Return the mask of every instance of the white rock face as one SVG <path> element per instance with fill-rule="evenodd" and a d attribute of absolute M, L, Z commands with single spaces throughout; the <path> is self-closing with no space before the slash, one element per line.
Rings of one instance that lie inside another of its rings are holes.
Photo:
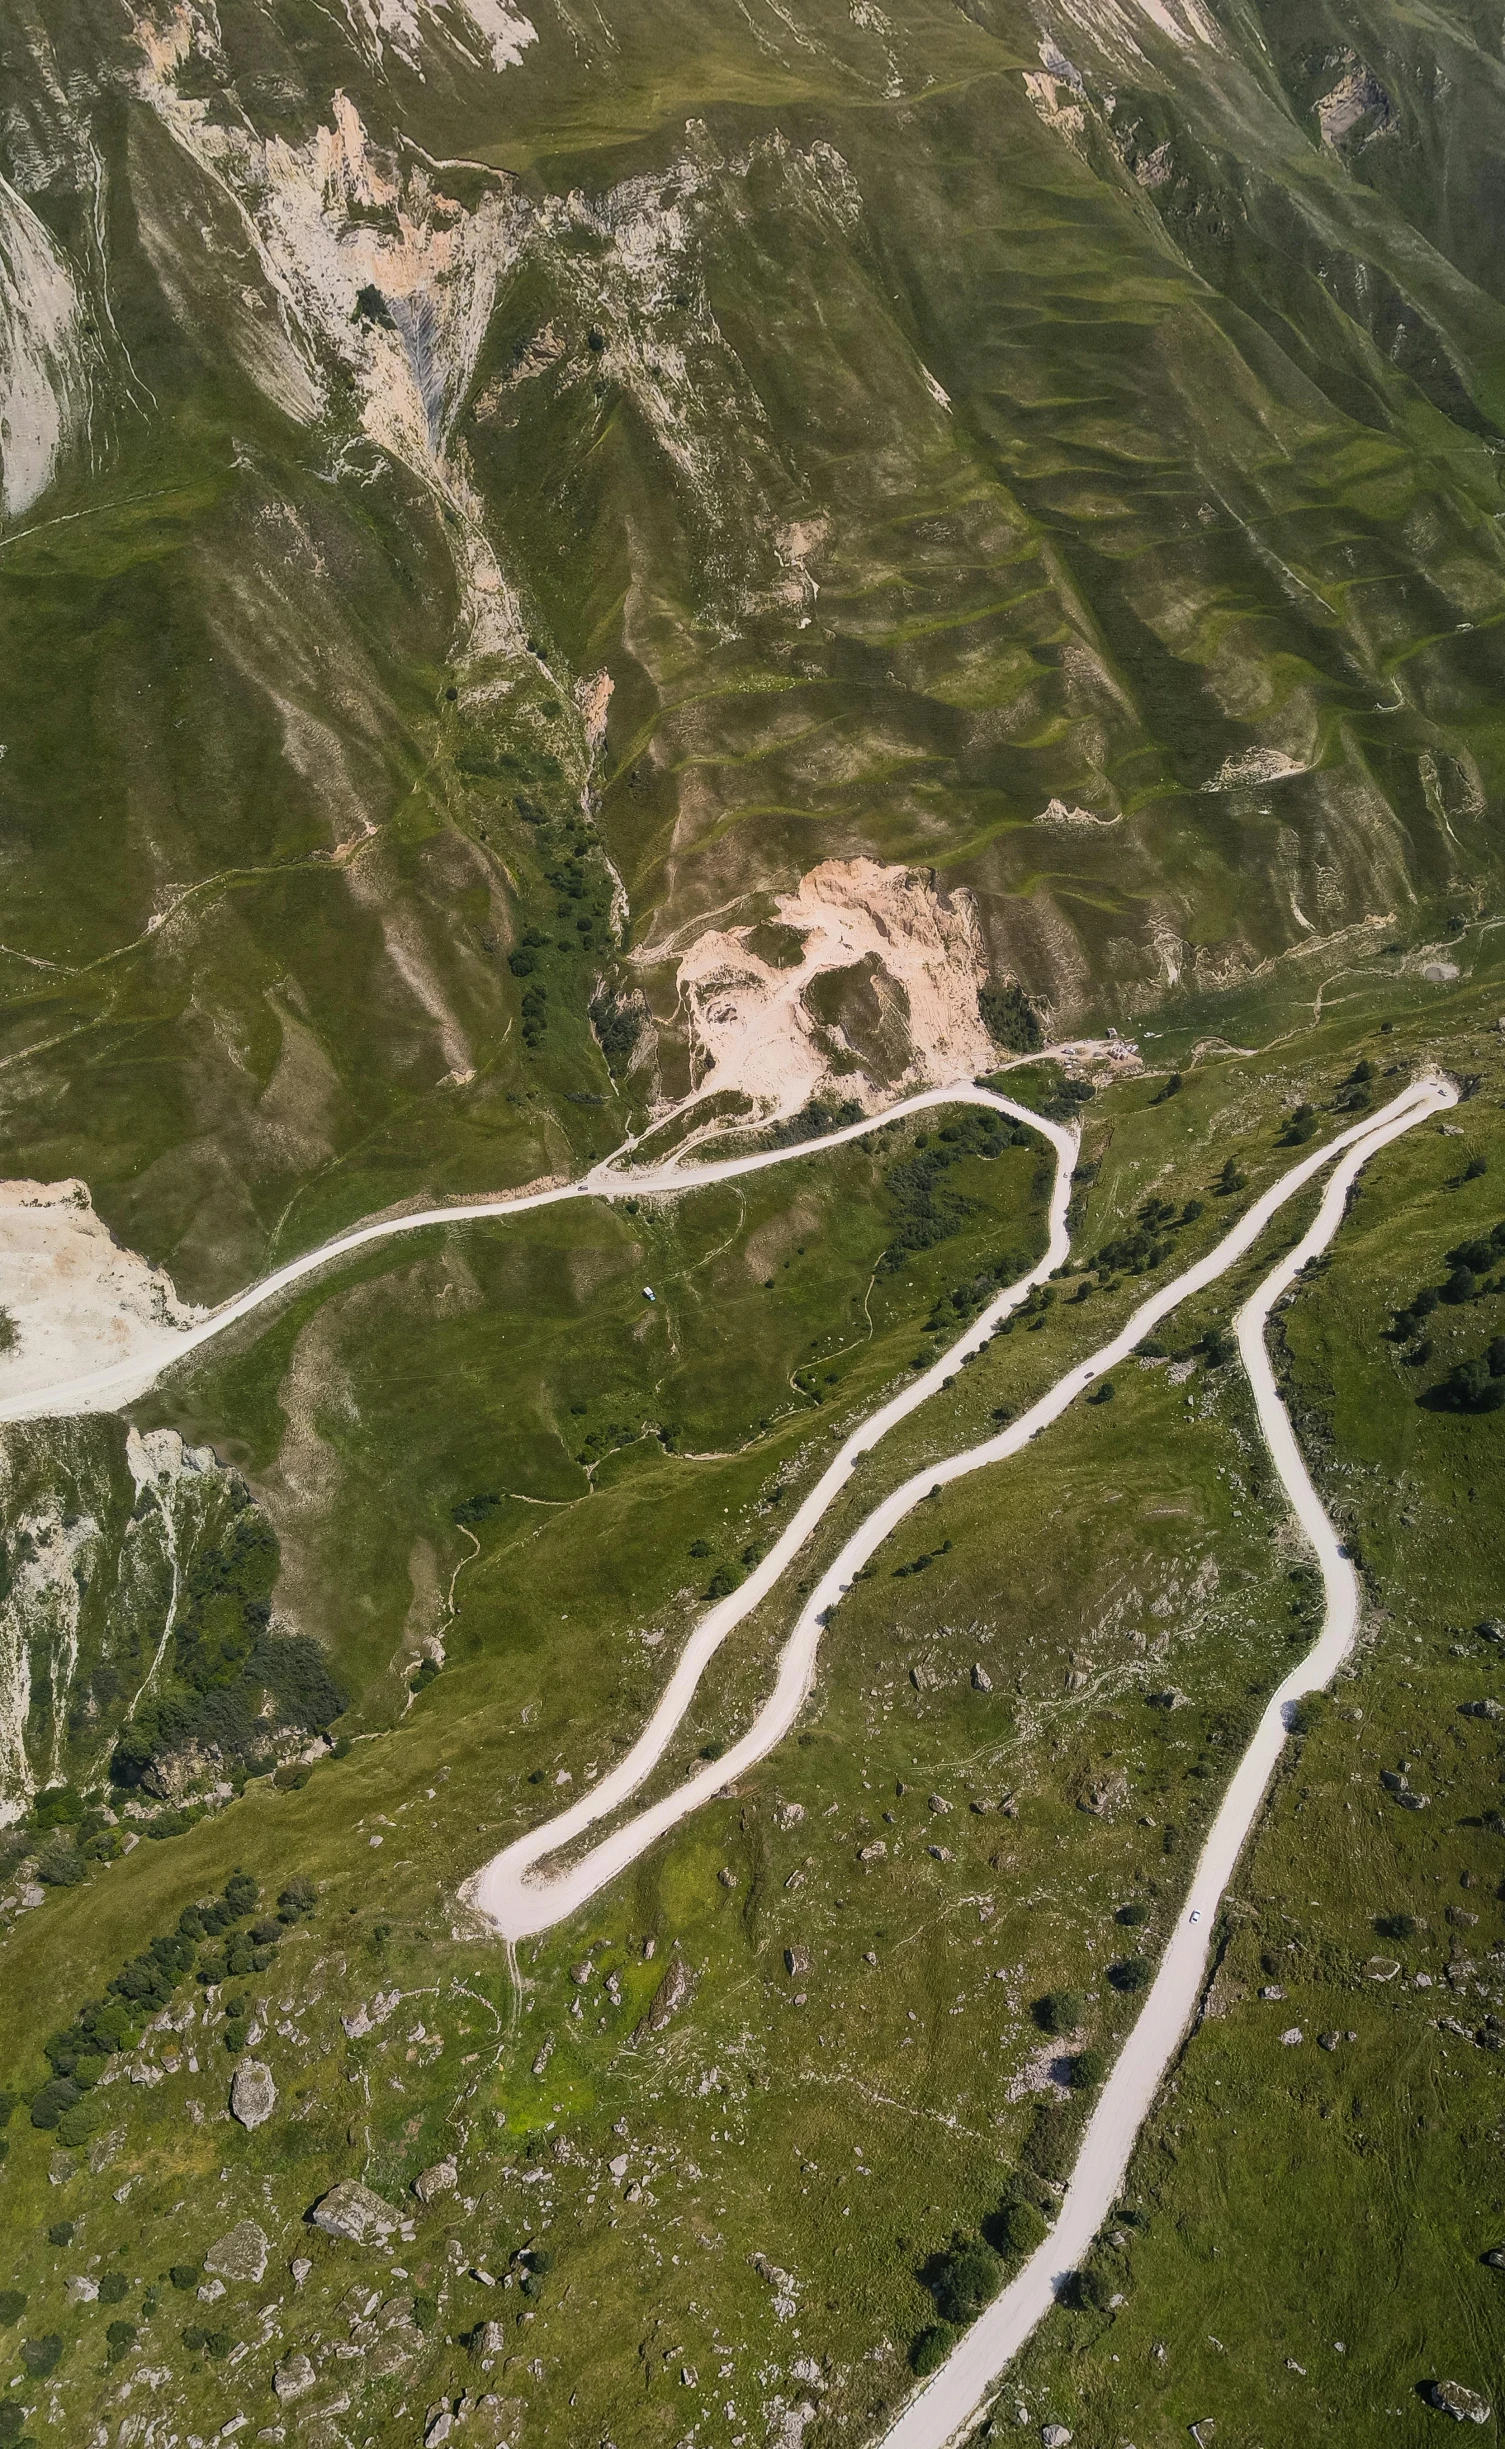
<path fill-rule="evenodd" d="M 67 261 L 50 232 L 22 196 L 0 176 L 0 511 L 9 520 L 28 508 L 50 485 L 65 447 L 86 416 L 88 396 L 81 303 Z"/>
<path fill-rule="evenodd" d="M 15 1348 L 0 1357 L 0 1403 L 63 1384 L 83 1374 L 141 1358 L 144 1381 L 170 1357 L 184 1331 L 208 1313 L 181 1302 L 168 1274 L 118 1244 L 92 1208 L 87 1186 L 77 1179 L 51 1183 L 15 1180 L 0 1183 L 0 1304 L 16 1326 Z"/>
<path fill-rule="evenodd" d="M 926 878 L 911 870 L 859 859 L 825 862 L 805 875 L 794 892 L 777 897 L 777 921 L 801 938 L 798 961 L 780 968 L 750 948 L 752 929 L 706 930 L 679 960 L 679 985 L 704 1070 L 703 1093 L 743 1092 L 764 1119 L 793 1115 L 829 1080 L 830 1060 L 821 1029 L 807 1007 L 807 990 L 819 977 L 864 966 L 896 1055 L 889 1073 L 906 1090 L 974 1075 L 996 1058 L 978 1012 L 977 992 L 987 973 L 982 935 L 970 895 L 960 891 L 944 903 Z M 843 1083 L 844 1095 L 862 1084 L 855 1074 Z"/>

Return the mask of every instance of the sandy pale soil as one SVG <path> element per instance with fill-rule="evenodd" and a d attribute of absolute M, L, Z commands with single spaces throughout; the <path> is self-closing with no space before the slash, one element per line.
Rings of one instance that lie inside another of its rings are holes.
<path fill-rule="evenodd" d="M 77 1180 L 46 1184 L 21 1180 L 0 1183 L 0 1308 L 14 1325 L 13 1348 L 0 1354 L 0 1396 L 21 1396 L 111 1365 L 138 1359 L 164 1366 L 193 1325 L 208 1314 L 181 1302 L 168 1275 L 117 1244 L 92 1207 L 87 1187 Z"/>

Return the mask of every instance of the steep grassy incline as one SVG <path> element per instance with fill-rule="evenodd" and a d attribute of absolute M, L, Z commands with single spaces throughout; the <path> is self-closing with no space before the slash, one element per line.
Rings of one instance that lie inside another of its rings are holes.
<path fill-rule="evenodd" d="M 1066 1025 L 1141 1018 L 1167 996 L 1214 994 L 1289 946 L 1370 920 L 1406 938 L 1467 909 L 1495 870 L 1505 321 L 1487 241 L 1502 72 L 1498 26 L 1461 10 L 1427 30 L 1378 0 L 1357 27 L 1274 7 L 999 5 L 714 10 L 669 0 L 601 11 L 254 0 L 118 11 L 76 0 L 7 13 L 12 106 L 0 150 L 10 392 L 0 559 L 6 1170 L 89 1178 L 102 1213 L 200 1297 L 383 1203 L 570 1168 L 602 1144 L 592 1099 L 633 1120 L 704 1077 L 675 964 L 706 918 L 751 925 L 823 859 L 924 866 L 975 897 L 981 956 Z M 904 1065 L 859 973 L 832 988 L 836 1050 L 881 1082 Z"/>

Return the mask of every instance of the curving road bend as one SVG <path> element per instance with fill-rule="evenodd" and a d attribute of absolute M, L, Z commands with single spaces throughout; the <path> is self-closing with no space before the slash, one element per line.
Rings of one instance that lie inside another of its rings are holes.
<path fill-rule="evenodd" d="M 620 1164 L 620 1152 L 603 1160 L 581 1179 L 547 1189 L 428 1208 L 355 1228 L 283 1264 L 185 1331 L 164 1331 L 159 1345 L 124 1360 L 0 1400 L 0 1423 L 113 1410 L 144 1394 L 170 1369 L 234 1325 L 321 1269 L 383 1241 L 430 1229 L 506 1217 L 592 1196 L 610 1200 L 678 1195 L 847 1144 L 912 1114 L 956 1103 L 987 1107 L 1025 1124 L 1055 1147 L 1059 1172 L 1050 1214 L 1050 1246 L 1043 1261 L 984 1316 L 993 1321 L 1066 1257 L 1069 1247 L 1065 1218 L 1079 1134 L 969 1080 L 917 1093 L 850 1126 L 785 1147 L 699 1164 L 664 1163 L 635 1171 Z M 940 1382 L 933 1370 L 901 1399 L 910 1409 Z M 973 1346 L 981 1320 L 944 1366 Z"/>
<path fill-rule="evenodd" d="M 1189 2023 L 1204 1981 L 1216 1914 L 1287 1737 L 1289 1704 L 1327 1684 L 1353 1646 L 1359 1615 L 1359 1582 L 1311 1480 L 1280 1397 L 1264 1337 L 1269 1315 L 1305 1264 L 1332 1241 L 1357 1174 L 1378 1149 L 1457 1099 L 1446 1083 L 1436 1082 L 1415 1103 L 1399 1100 L 1361 1136 L 1353 1134 L 1309 1230 L 1240 1309 L 1235 1330 L 1266 1441 L 1290 1505 L 1319 1562 L 1326 1600 L 1319 1639 L 1271 1696 L 1206 1837 L 1180 1916 L 1137 2020 L 1097 2100 L 1056 2222 L 1049 2236 L 916 2394 L 882 2440 L 881 2449 L 943 2449 L 979 2415 L 1003 2372 L 1055 2301 L 1059 2286 L 1086 2254 L 1116 2200 L 1136 2137 Z"/>
<path fill-rule="evenodd" d="M 931 1490 L 1017 1453 L 1184 1301 L 1219 1280 L 1249 1252 L 1275 1214 L 1330 1165 L 1335 1168 L 1312 1226 L 1239 1311 L 1235 1329 L 1263 1432 L 1288 1500 L 1321 1566 L 1325 1616 L 1318 1641 L 1272 1696 L 1216 1813 L 1173 1934 L 1136 2022 L 1098 2098 L 1054 2229 L 889 2428 L 880 2449 L 943 2449 L 978 2416 L 1007 2365 L 1055 2301 L 1060 2282 L 1080 2262 L 1114 2203 L 1135 2139 L 1197 2003 L 1218 1907 L 1286 1739 L 1289 1703 L 1327 1683 L 1353 1645 L 1359 1610 L 1358 1581 L 1307 1473 L 1265 1349 L 1268 1315 L 1304 1265 L 1333 1239 L 1358 1172 L 1380 1148 L 1458 1101 L 1449 1082 L 1430 1076 L 1289 1169 L 1202 1259 L 1153 1293 L 1114 1336 L 997 1436 L 918 1472 L 869 1512 L 814 1588 L 780 1656 L 773 1689 L 745 1734 L 720 1757 L 551 1877 L 536 1868 L 627 1802 L 661 1759 L 713 1654 L 777 1582 L 880 1437 L 924 1403 L 1069 1254 L 1067 1215 L 1078 1134 L 969 1081 L 923 1092 L 844 1129 L 789 1147 L 698 1165 L 629 1169 L 609 1157 L 579 1181 L 545 1191 L 427 1209 L 353 1230 L 285 1264 L 160 1349 L 0 1403 L 0 1422 L 116 1408 L 140 1394 L 185 1357 L 323 1267 L 383 1240 L 439 1226 L 493 1219 L 574 1199 L 671 1196 L 843 1145 L 906 1115 L 958 1102 L 990 1107 L 1050 1140 L 1058 1160 L 1045 1254 L 1029 1273 L 1002 1292 L 937 1363 L 850 1434 L 762 1564 L 696 1626 L 642 1735 L 620 1764 L 585 1796 L 502 1851 L 475 1875 L 465 1892 L 511 1943 L 566 1920 L 668 1831 L 766 1756 L 791 1729 L 812 1687 L 822 1629 L 856 1572 Z"/>
<path fill-rule="evenodd" d="M 535 1874 L 536 1867 L 627 1801 L 660 1760 L 710 1659 L 727 1635 L 766 1594 L 875 1442 L 988 1338 L 1000 1316 L 1064 1256 L 1065 1206 L 1075 1142 L 1059 1150 L 1060 1165 L 1051 1214 L 1051 1247 L 1037 1269 L 1007 1292 L 924 1378 L 853 1432 L 754 1576 L 696 1626 L 643 1733 L 618 1766 L 570 1807 L 504 1848 L 466 1885 L 465 1896 L 513 1942 L 552 1927 L 578 1910 L 668 1831 L 760 1761 L 790 1732 L 812 1687 L 822 1628 L 855 1574 L 932 1489 L 1015 1455 L 1187 1298 L 1217 1281 L 1248 1252 L 1276 1212 L 1337 1158 L 1344 1183 L 1365 1154 L 1456 1101 L 1456 1092 L 1439 1079 L 1409 1085 L 1390 1105 L 1296 1164 L 1262 1195 L 1208 1254 L 1141 1303 L 1114 1338 L 1066 1374 L 1001 1434 L 914 1473 L 866 1516 L 812 1590 L 779 1659 L 773 1689 L 745 1733 L 720 1756 L 552 1876 Z"/>

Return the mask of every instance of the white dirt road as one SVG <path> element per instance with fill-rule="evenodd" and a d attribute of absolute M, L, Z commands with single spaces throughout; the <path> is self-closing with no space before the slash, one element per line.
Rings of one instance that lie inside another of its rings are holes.
<path fill-rule="evenodd" d="M 715 1650 L 776 1584 L 879 1439 L 932 1395 L 1069 1252 L 1066 1217 L 1078 1135 L 968 1081 L 924 1092 L 843 1130 L 791 1147 L 699 1165 L 620 1170 L 610 1158 L 579 1182 L 508 1199 L 428 1210 L 357 1229 L 291 1262 L 151 1353 L 0 1400 L 0 1421 L 120 1407 L 182 1358 L 319 1269 L 384 1239 L 441 1226 L 478 1222 L 582 1197 L 670 1196 L 839 1146 L 904 1115 L 956 1102 L 987 1106 L 1027 1124 L 1051 1142 L 1058 1159 L 1046 1252 L 1033 1270 L 1001 1294 L 931 1369 L 850 1434 L 775 1546 L 743 1585 L 697 1624 L 642 1735 L 617 1768 L 568 1808 L 504 1849 L 470 1881 L 466 1894 L 511 1943 L 566 1920 L 666 1833 L 766 1756 L 792 1728 L 813 1684 L 821 1632 L 858 1570 L 931 1490 L 1017 1454 L 1185 1300 L 1219 1280 L 1248 1253 L 1277 1212 L 1331 1165 L 1333 1173 L 1313 1224 L 1237 1314 L 1238 1343 L 1275 1468 L 1322 1573 L 1326 1605 L 1320 1638 L 1272 1696 L 1213 1820 L 1169 1946 L 1090 2119 L 1060 2214 L 1049 2237 L 912 2398 L 885 2438 L 881 2449 L 943 2449 L 980 2414 L 1001 2375 L 1091 2245 L 1117 2194 L 1136 2137 L 1197 2004 L 1217 1911 L 1287 1736 L 1290 1704 L 1328 1682 L 1353 1645 L 1359 1610 L 1358 1581 L 1306 1470 L 1269 1361 L 1264 1332 L 1273 1306 L 1336 1233 L 1357 1173 L 1381 1147 L 1457 1102 L 1454 1088 L 1430 1076 L 1288 1169 L 1204 1257 L 1143 1301 L 1117 1333 L 997 1436 L 917 1472 L 870 1511 L 813 1589 L 780 1656 L 773 1689 L 742 1737 L 720 1757 L 549 1876 L 539 1867 L 624 1806 L 661 1760 Z"/>

